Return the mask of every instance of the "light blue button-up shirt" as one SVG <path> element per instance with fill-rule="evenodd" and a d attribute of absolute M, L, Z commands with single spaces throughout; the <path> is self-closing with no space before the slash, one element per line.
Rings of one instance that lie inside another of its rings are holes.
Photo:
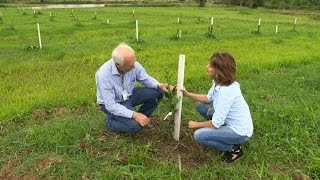
<path fill-rule="evenodd" d="M 144 68 L 136 61 L 133 68 L 128 72 L 124 74 L 120 74 L 117 69 L 113 60 L 111 58 L 97 70 L 96 74 L 97 96 L 97 104 L 104 104 L 107 111 L 114 115 L 123 117 L 132 118 L 133 111 L 120 104 L 120 102 L 126 101 L 123 98 L 122 94 L 125 90 L 130 98 L 131 95 L 135 86 L 136 81 L 141 82 L 142 86 L 152 88 L 157 88 L 159 84 L 157 80 L 147 74 Z"/>
<path fill-rule="evenodd" d="M 239 135 L 251 137 L 253 132 L 253 125 L 251 116 L 249 108 L 241 92 L 239 82 L 234 82 L 228 86 L 224 86 L 216 85 L 213 80 L 213 85 L 209 91 L 207 97 L 209 100 L 213 100 L 213 105 L 214 111 L 212 119 L 212 122 L 215 127 L 218 128 L 224 124 L 234 130 Z"/>

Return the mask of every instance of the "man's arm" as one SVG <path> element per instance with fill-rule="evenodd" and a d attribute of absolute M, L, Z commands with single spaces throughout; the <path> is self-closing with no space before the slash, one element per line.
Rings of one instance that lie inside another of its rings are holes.
<path fill-rule="evenodd" d="M 136 62 L 135 64 L 137 79 L 137 81 L 141 83 L 143 87 L 153 88 L 156 89 L 161 87 L 159 86 L 163 84 L 161 84 L 155 79 L 149 75 L 147 73 L 143 67 L 140 63 Z"/>
<path fill-rule="evenodd" d="M 124 106 L 120 104 L 115 101 L 115 94 L 114 90 L 111 85 L 111 84 L 107 78 L 102 78 L 98 76 L 97 79 L 97 87 L 103 99 L 104 104 L 107 111 L 114 115 L 122 117 L 131 118 L 132 118 L 133 112 L 132 110 L 128 109 Z"/>
<path fill-rule="evenodd" d="M 97 81 L 97 88 L 99 88 L 99 91 L 102 95 L 104 103 L 106 110 L 112 114 L 117 116 L 129 118 L 133 118 L 136 121 L 142 126 L 144 126 L 148 124 L 149 122 L 149 118 L 143 114 L 138 112 L 135 112 L 131 110 L 126 108 L 126 107 L 115 101 L 115 94 L 114 90 L 110 84 L 111 84 L 108 80 L 102 81 L 98 76 Z"/>

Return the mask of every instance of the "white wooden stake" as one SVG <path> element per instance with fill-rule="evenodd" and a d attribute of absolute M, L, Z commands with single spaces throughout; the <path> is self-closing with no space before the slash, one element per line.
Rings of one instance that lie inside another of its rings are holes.
<path fill-rule="evenodd" d="M 182 33 L 180 29 L 179 30 L 179 39 L 181 39 L 181 35 Z"/>
<path fill-rule="evenodd" d="M 177 88 L 177 96 L 178 102 L 176 106 L 177 111 L 176 111 L 175 115 L 175 119 L 174 136 L 173 134 L 174 139 L 178 141 L 180 136 L 180 127 L 181 121 L 182 103 L 183 93 L 179 90 L 183 88 L 184 78 L 185 60 L 185 55 L 180 54 L 179 57 L 178 77 Z"/>
<path fill-rule="evenodd" d="M 179 25 L 180 21 L 180 18 L 178 17 L 177 22 Z"/>
<path fill-rule="evenodd" d="M 298 23 L 297 22 L 297 18 L 295 18 L 294 24 Z"/>
<path fill-rule="evenodd" d="M 136 20 L 136 41 L 138 42 L 139 41 L 138 32 L 138 20 Z"/>
<path fill-rule="evenodd" d="M 41 37 L 40 32 L 40 27 L 38 22 L 37 25 L 38 31 L 39 45 L 40 49 L 42 49 Z"/>
<path fill-rule="evenodd" d="M 213 17 L 211 17 L 211 25 L 213 25 Z"/>
<path fill-rule="evenodd" d="M 110 22 L 108 18 L 107 20 L 107 24 L 110 24 Z"/>
<path fill-rule="evenodd" d="M 258 34 L 260 31 L 261 19 L 262 18 L 259 18 L 258 23 Z"/>
<path fill-rule="evenodd" d="M 276 25 L 276 29 L 275 33 L 278 33 L 279 31 L 278 25 Z"/>

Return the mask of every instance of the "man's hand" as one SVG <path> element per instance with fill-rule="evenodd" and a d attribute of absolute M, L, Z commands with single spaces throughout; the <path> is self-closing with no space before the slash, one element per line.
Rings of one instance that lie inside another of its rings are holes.
<path fill-rule="evenodd" d="M 148 117 L 141 113 L 137 112 L 133 112 L 133 114 L 132 118 L 139 123 L 142 127 L 148 124 L 149 124 L 150 121 Z"/>
<path fill-rule="evenodd" d="M 166 84 L 160 83 L 158 86 L 161 90 L 165 92 L 169 92 L 167 88 L 168 88 L 168 84 Z"/>

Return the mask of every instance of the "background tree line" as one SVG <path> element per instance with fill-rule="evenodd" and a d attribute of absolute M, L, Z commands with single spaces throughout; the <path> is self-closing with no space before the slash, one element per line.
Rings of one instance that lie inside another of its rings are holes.
<path fill-rule="evenodd" d="M 208 3 L 219 4 L 223 4 L 233 6 L 244 6 L 253 8 L 260 7 L 272 8 L 287 9 L 320 9 L 320 0 L 214 0 L 210 2 L 211 1 L 205 0 L 195 0 L 199 5 L 203 7 L 204 6 Z"/>
<path fill-rule="evenodd" d="M 120 3 L 125 3 L 129 4 L 139 2 L 145 3 L 148 2 L 166 3 L 171 2 L 192 3 L 196 2 L 199 6 L 203 7 L 209 4 L 220 4 L 232 6 L 242 6 L 254 8 L 261 7 L 271 8 L 288 9 L 320 9 L 320 0 L 0 0 L 0 3 L 40 3 L 84 3 L 111 3 L 115 2 Z"/>

